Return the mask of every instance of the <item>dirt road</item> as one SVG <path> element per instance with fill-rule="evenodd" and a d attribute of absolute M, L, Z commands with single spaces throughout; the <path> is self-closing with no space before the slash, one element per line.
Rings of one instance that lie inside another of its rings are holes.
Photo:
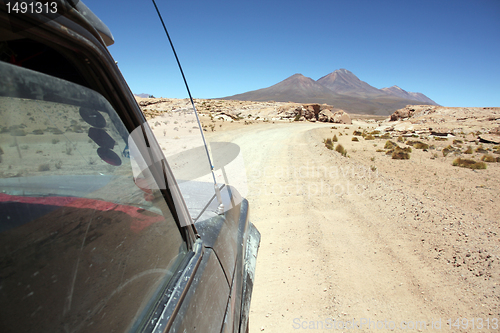
<path fill-rule="evenodd" d="M 232 141 L 239 145 L 243 153 L 249 185 L 248 199 L 251 206 L 251 219 L 262 235 L 250 316 L 250 332 L 295 332 L 304 329 L 316 331 L 328 330 L 370 332 L 407 330 L 420 331 L 494 331 L 495 318 L 500 318 L 498 306 L 498 239 L 482 238 L 477 228 L 467 227 L 469 243 L 460 246 L 447 240 L 456 233 L 447 233 L 448 218 L 460 222 L 481 224 L 482 219 L 468 220 L 471 213 L 468 207 L 457 207 L 447 216 L 438 220 L 449 207 L 446 194 L 429 197 L 407 185 L 402 180 L 372 169 L 354 158 L 347 158 L 325 148 L 321 142 L 322 136 L 332 125 L 308 123 L 264 124 L 246 126 L 241 129 L 211 134 L 211 141 Z M 481 242 L 484 251 L 493 254 L 493 276 L 481 276 L 476 280 L 463 268 L 443 259 L 467 245 L 476 256 L 474 241 Z M 462 320 L 457 327 L 457 318 L 468 318 L 468 328 Z M 476 318 L 472 329 L 472 318 Z"/>

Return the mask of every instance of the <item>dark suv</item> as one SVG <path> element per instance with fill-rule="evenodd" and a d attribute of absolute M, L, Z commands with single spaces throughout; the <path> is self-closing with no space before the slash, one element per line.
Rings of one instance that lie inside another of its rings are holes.
<path fill-rule="evenodd" d="M 256 257 L 261 236 L 249 220 L 248 203 L 232 185 L 242 184 L 243 172 L 239 147 L 231 143 L 215 142 L 204 144 L 192 108 L 187 107 L 162 113 L 148 123 L 107 49 L 114 41 L 109 29 L 79 0 L 17 1 L 0 0 L 0 332 L 244 332 L 248 330 L 248 317 Z"/>

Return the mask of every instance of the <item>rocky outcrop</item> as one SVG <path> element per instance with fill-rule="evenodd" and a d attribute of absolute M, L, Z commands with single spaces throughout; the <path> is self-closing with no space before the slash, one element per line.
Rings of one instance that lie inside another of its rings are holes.
<path fill-rule="evenodd" d="M 171 101 L 170 99 L 162 98 L 150 98 L 146 99 L 138 101 L 138 103 L 139 105 L 144 107 L 149 105 L 161 103 L 170 103 Z"/>
<path fill-rule="evenodd" d="M 395 111 L 390 117 L 390 121 L 396 121 L 401 119 L 405 119 L 418 115 L 424 115 L 429 114 L 435 112 L 436 108 L 436 106 L 426 105 L 407 105 L 406 107 Z"/>
<path fill-rule="evenodd" d="M 331 105 L 314 103 L 304 104 L 295 103 L 263 102 L 212 100 L 197 99 L 195 102 L 196 108 L 199 114 L 209 116 L 213 119 L 222 119 L 226 121 L 239 121 L 243 119 L 249 121 L 259 120 L 263 121 L 270 120 L 322 122 L 352 124 L 351 120 L 349 116 L 345 111 L 335 108 Z M 192 110 L 190 99 L 146 98 L 135 97 L 147 119 L 153 118 L 167 112 L 172 112 L 180 110 Z"/>
<path fill-rule="evenodd" d="M 500 137 L 500 126 L 497 127 L 489 131 L 491 132 L 489 132 L 490 134 L 499 135 Z"/>
<path fill-rule="evenodd" d="M 306 104 L 302 106 L 302 111 L 301 115 L 305 117 L 306 120 L 314 122 L 316 121 L 347 124 L 352 124 L 351 118 L 345 111 L 341 110 L 337 110 L 336 112 L 332 112 L 333 107 L 325 104 Z"/>
<path fill-rule="evenodd" d="M 325 110 L 321 110 L 318 115 L 318 121 L 323 122 L 333 122 L 333 118 L 334 114 L 328 109 L 323 109 Z"/>
<path fill-rule="evenodd" d="M 500 137 L 499 135 L 491 134 L 480 134 L 479 137 L 480 142 L 487 143 L 496 144 L 500 144 Z"/>

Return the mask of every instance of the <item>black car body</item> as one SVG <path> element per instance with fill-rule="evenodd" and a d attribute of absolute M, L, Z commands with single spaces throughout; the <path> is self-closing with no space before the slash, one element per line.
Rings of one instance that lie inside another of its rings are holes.
<path fill-rule="evenodd" d="M 106 26 L 80 1 L 0 1 L 0 307 L 0 332 L 244 332 L 248 330 L 248 317 L 256 257 L 261 236 L 249 220 L 248 203 L 228 181 L 209 183 L 197 180 L 208 168 L 199 146 L 164 158 L 172 146 L 161 147 L 107 48 L 114 40 Z M 239 149 L 231 143 L 217 143 L 212 146 L 216 165 L 223 167 L 238 155 Z M 223 158 L 229 154 L 233 157 L 219 163 L 216 156 Z"/>

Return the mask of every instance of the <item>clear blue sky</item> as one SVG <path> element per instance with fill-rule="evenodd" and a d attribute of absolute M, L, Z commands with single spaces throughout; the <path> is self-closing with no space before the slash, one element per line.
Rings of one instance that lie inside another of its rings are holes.
<path fill-rule="evenodd" d="M 500 0 L 405 0 L 389 1 L 335 0 L 281 1 L 274 0 L 232 1 L 181 0 L 177 1 L 156 0 L 184 69 L 193 97 L 198 98 L 211 98 L 222 97 L 270 86 L 296 73 L 301 73 L 315 80 L 337 69 L 346 68 L 377 89 L 396 85 L 408 91 L 423 93 L 441 105 L 471 107 L 500 106 Z M 85 4 L 107 24 L 116 39 L 110 51 L 134 93 L 149 93 L 157 97 L 186 98 L 187 94 L 173 55 L 152 2 L 148 0 L 138 1 L 83 0 Z"/>

